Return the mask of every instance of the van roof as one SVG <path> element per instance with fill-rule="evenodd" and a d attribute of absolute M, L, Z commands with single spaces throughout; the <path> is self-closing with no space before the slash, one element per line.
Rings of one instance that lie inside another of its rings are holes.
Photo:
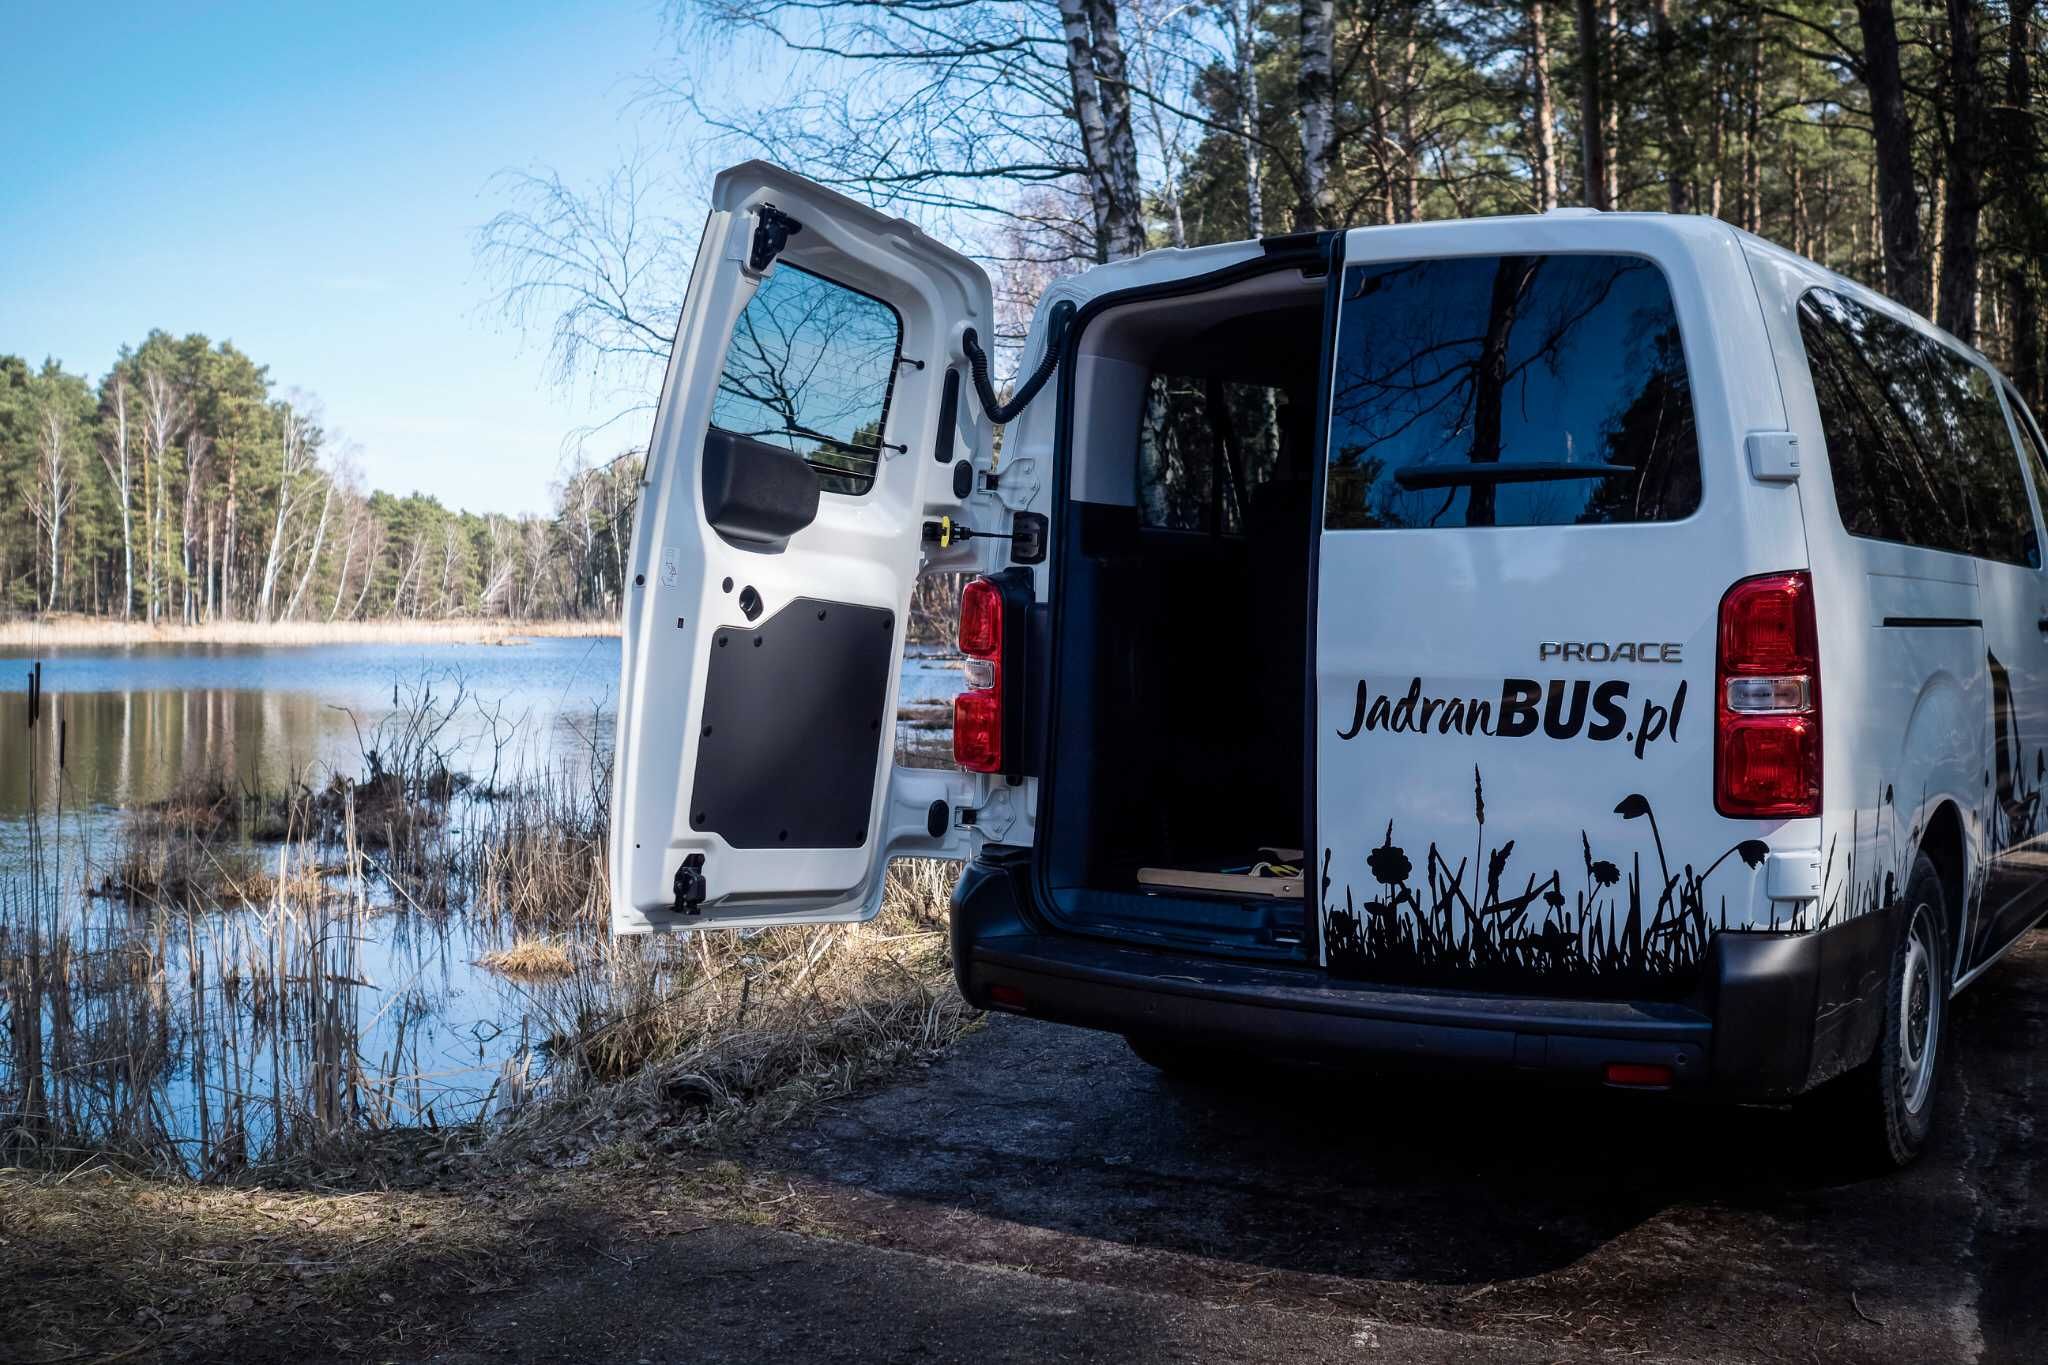
<path fill-rule="evenodd" d="M 1559 219 L 1658 221 L 1682 235 L 1704 234 L 1732 238 L 1751 254 L 1771 258 L 1816 286 L 1849 296 L 1919 330 L 1937 336 L 1981 365 L 1996 369 L 1981 352 L 1885 295 L 1760 236 L 1705 214 L 1676 214 L 1655 210 L 1602 210 L 1579 206 L 1560 206 L 1545 212 L 1372 225 L 1343 230 L 1398 231 L 1426 236 L 1453 235 L 1477 225 L 1495 226 L 1516 221 L 1556 224 Z M 1062 292 L 1067 297 L 1085 297 L 1142 284 L 1205 273 L 1258 258 L 1277 237 L 1190 247 L 1156 247 L 1138 255 L 1089 267 Z"/>

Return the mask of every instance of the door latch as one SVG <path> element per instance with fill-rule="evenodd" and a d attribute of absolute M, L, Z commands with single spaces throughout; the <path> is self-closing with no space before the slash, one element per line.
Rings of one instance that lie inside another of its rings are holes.
<path fill-rule="evenodd" d="M 703 872 L 704 854 L 694 853 L 687 856 L 677 869 L 673 882 L 674 912 L 683 915 L 697 915 L 706 897 L 706 880 Z"/>

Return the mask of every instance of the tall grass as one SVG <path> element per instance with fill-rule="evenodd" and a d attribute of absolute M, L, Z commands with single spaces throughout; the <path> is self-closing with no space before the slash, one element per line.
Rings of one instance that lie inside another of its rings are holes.
<path fill-rule="evenodd" d="M 480 777 L 457 770 L 460 721 L 500 726 L 456 681 L 425 679 L 398 690 L 395 712 L 363 730 L 357 767 L 265 796 L 201 776 L 165 799 L 124 813 L 104 848 L 36 860 L 26 876 L 0 881 L 0 994 L 8 1046 L 0 1056 L 0 1161 L 57 1166 L 108 1154 L 151 1173 L 223 1178 L 254 1166 L 317 1159 L 393 1129 L 458 1127 L 522 1150 L 550 1151 L 594 1140 L 714 1140 L 749 1123 L 772 1120 L 948 1042 L 970 1019 L 952 984 L 942 921 L 953 873 L 935 862 L 892 867 L 882 914 L 868 925 L 612 942 L 607 935 L 610 754 L 593 725 L 584 752 L 521 762 L 498 740 Z M 440 971 L 458 943 L 507 981 L 497 1063 L 449 1073 L 446 1039 L 426 1044 L 435 1004 L 418 973 Z M 425 946 L 410 959 L 371 950 L 409 939 Z"/>

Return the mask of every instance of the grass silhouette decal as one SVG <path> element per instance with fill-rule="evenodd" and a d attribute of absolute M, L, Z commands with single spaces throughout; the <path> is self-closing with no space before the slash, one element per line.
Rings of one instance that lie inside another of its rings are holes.
<path fill-rule="evenodd" d="M 1331 850 L 1325 848 L 1321 886 L 1327 963 L 1332 975 L 1423 984 L 1485 985 L 1510 981 L 1519 987 L 1613 987 L 1673 992 L 1690 984 L 1713 930 L 1727 925 L 1725 892 L 1712 919 L 1707 911 L 1708 880 L 1732 858 L 1754 871 L 1769 852 L 1762 840 L 1740 840 L 1700 869 L 1690 862 L 1671 868 L 1652 806 L 1642 794 L 1629 793 L 1613 809 L 1623 822 L 1644 822 L 1656 862 L 1646 875 L 1640 849 L 1630 855 L 1627 867 L 1596 854 L 1588 832 L 1581 832 L 1582 864 L 1568 885 L 1562 870 L 1526 872 L 1515 882 L 1514 839 L 1489 844 L 1481 771 L 1474 767 L 1475 845 L 1454 865 L 1433 841 L 1418 870 L 1408 851 L 1397 845 L 1392 821 L 1365 860 L 1375 883 L 1364 900 L 1347 884 L 1341 906 L 1332 897 Z"/>

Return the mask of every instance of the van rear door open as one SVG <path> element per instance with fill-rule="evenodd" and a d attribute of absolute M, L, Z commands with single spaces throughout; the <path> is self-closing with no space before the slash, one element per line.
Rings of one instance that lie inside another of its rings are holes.
<path fill-rule="evenodd" d="M 1352 233 L 1346 243 L 1317 572 L 1315 773 L 1324 960 L 1334 975 L 1534 993 L 1670 998 L 1691 986 L 1713 930 L 1772 905 L 1791 919 L 1802 902 L 1764 898 L 1767 857 L 1816 842 L 1817 819 L 1733 819 L 1716 810 L 1717 614 L 1732 585 L 1762 568 L 1793 573 L 1806 568 L 1797 486 L 1756 479 L 1745 446 L 1785 425 L 1754 290 L 1737 247 L 1716 229 L 1684 221 L 1562 217 L 1472 231 L 1466 249 L 1499 239 L 1492 253 L 1430 258 L 1398 228 Z"/>
<path fill-rule="evenodd" d="M 896 768 L 894 720 L 909 598 L 927 559 L 919 543 L 925 522 L 966 512 L 966 493 L 955 494 L 956 464 L 988 449 L 989 429 L 965 382 L 962 329 L 992 335 L 992 290 L 981 268 L 918 230 L 763 162 L 722 172 L 686 299 L 651 439 L 627 589 L 611 853 L 614 931 L 863 919 L 879 906 L 886 860 L 897 855 L 962 856 L 966 842 L 950 813 L 976 804 L 981 779 L 957 772 Z"/>

